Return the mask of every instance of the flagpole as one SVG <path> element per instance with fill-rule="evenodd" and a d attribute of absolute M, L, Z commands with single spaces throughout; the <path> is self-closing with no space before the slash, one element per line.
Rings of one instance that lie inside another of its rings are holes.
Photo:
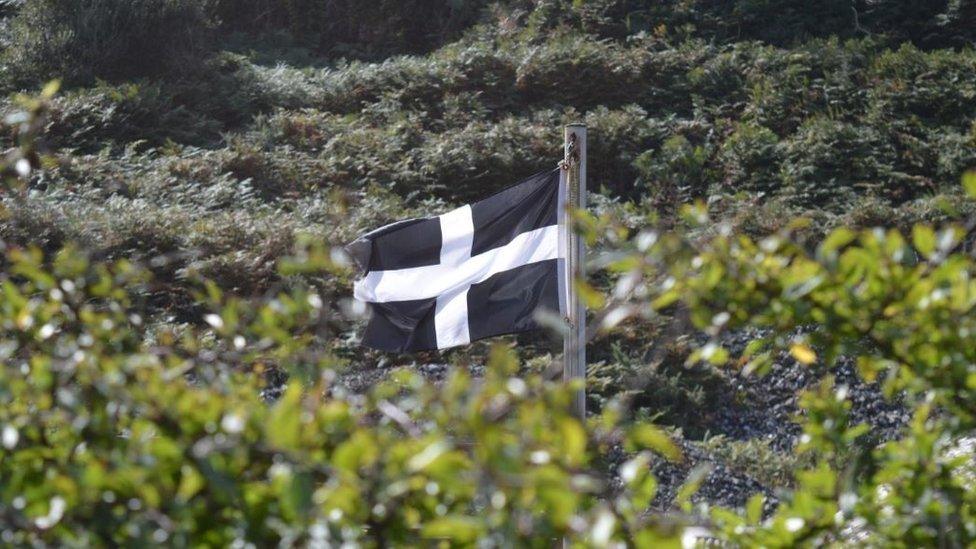
<path fill-rule="evenodd" d="M 571 406 L 572 414 L 581 419 L 585 419 L 586 340 L 586 326 L 585 305 L 580 299 L 574 281 L 585 279 L 585 246 L 582 238 L 572 229 L 571 218 L 566 218 L 570 227 L 567 237 L 567 276 L 568 288 L 567 313 L 570 329 L 564 340 L 564 380 L 569 381 L 579 379 L 583 380 L 584 386 L 575 392 Z M 570 124 L 564 128 L 564 153 L 568 165 L 567 178 L 567 206 L 573 209 L 585 210 L 587 201 L 586 178 L 587 144 L 587 127 L 583 124 Z"/>

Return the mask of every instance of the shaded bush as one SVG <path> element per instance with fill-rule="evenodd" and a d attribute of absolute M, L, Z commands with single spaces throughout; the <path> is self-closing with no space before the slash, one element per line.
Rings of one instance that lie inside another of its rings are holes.
<path fill-rule="evenodd" d="M 560 125 L 556 120 L 549 124 L 526 124 L 524 119 L 509 117 L 498 122 L 472 124 L 462 129 L 448 132 L 435 141 L 430 140 L 415 158 L 413 169 L 417 171 L 421 187 L 438 189 L 442 195 L 448 195 L 458 201 L 472 200 L 476 197 L 489 195 L 522 179 L 528 174 L 556 167 L 553 158 L 559 158 L 560 142 Z M 462 188 L 455 186 L 458 181 L 466 182 Z"/>
<path fill-rule="evenodd" d="M 419 53 L 437 46 L 450 39 L 455 38 L 466 28 L 478 20 L 483 8 L 490 3 L 486 0 L 276 0 L 216 0 L 215 12 L 223 24 L 225 31 L 260 32 L 286 32 L 295 40 L 328 54 L 362 58 L 375 58 L 397 53 Z"/>
<path fill-rule="evenodd" d="M 595 191 L 605 189 L 613 196 L 630 198 L 639 196 L 642 192 L 636 183 L 638 173 L 634 166 L 634 158 L 636 154 L 659 144 L 670 134 L 672 125 L 669 121 L 650 117 L 644 109 L 636 105 L 627 105 L 620 109 L 613 110 L 601 107 L 588 111 L 584 119 L 588 127 L 588 157 L 589 181 Z"/>
<path fill-rule="evenodd" d="M 976 37 L 971 26 L 966 24 L 976 12 L 976 3 L 971 0 L 832 0 L 817 2 L 798 0 L 596 0 L 575 3 L 570 0 L 548 0 L 538 3 L 532 16 L 537 26 L 548 29 L 561 25 L 571 25 L 599 36 L 619 39 L 641 32 L 669 33 L 681 37 L 693 36 L 720 42 L 756 40 L 779 46 L 792 46 L 811 39 L 833 36 L 851 39 L 876 34 L 892 45 L 908 41 L 924 47 L 970 46 Z"/>
<path fill-rule="evenodd" d="M 70 84 L 89 83 L 97 78 L 115 80 L 164 74 L 198 64 L 205 49 L 211 25 L 204 3 L 199 0 L 27 0 L 19 10 L 11 25 L 10 45 L 3 54 L 9 75 L 15 82 L 30 85 L 53 78 L 62 78 Z"/>
<path fill-rule="evenodd" d="M 395 57 L 380 63 L 354 62 L 337 70 L 324 72 L 321 106 L 333 111 L 352 112 L 381 99 L 393 99 L 408 107 L 437 110 L 444 95 L 450 93 L 477 92 L 493 105 L 510 107 L 514 88 L 516 65 L 511 52 L 494 50 L 481 43 L 472 46 L 448 47 L 429 57 Z"/>
<path fill-rule="evenodd" d="M 895 150 L 876 129 L 824 118 L 817 118 L 805 123 L 786 147 L 782 178 L 790 196 L 798 203 L 809 206 L 836 207 L 850 200 L 855 193 L 868 191 L 875 186 L 879 187 L 881 194 L 896 199 L 904 199 L 915 195 L 918 190 L 885 183 L 893 183 L 888 167 L 894 162 Z"/>
<path fill-rule="evenodd" d="M 138 139 L 158 144 L 167 139 L 188 143 L 207 143 L 218 138 L 221 125 L 218 121 L 191 111 L 179 104 L 171 91 L 158 83 L 142 82 L 117 85 L 104 84 L 81 91 L 70 92 L 54 101 L 46 139 L 54 146 L 91 152 L 112 144 L 123 146 Z"/>
<path fill-rule="evenodd" d="M 657 205 L 670 210 L 683 202 L 703 196 L 707 191 L 710 184 L 716 179 L 713 166 L 709 159 L 713 153 L 711 143 L 695 143 L 683 134 L 678 133 L 665 140 L 659 149 L 645 152 L 635 159 L 634 164 L 638 172 L 640 184 Z"/>
<path fill-rule="evenodd" d="M 971 50 L 962 55 L 949 51 L 924 52 L 910 45 L 905 45 L 895 51 L 884 52 L 875 59 L 867 74 L 871 87 L 868 93 L 871 114 L 875 117 L 894 119 L 908 126 L 937 127 L 953 126 L 958 127 L 967 127 L 976 115 L 976 56 Z"/>
<path fill-rule="evenodd" d="M 723 143 L 719 154 L 724 174 L 722 185 L 732 192 L 745 191 L 770 193 L 779 189 L 781 185 L 779 170 L 782 160 L 783 151 L 778 136 L 769 129 L 759 125 L 745 123 L 737 126 L 734 132 Z"/>
<path fill-rule="evenodd" d="M 843 118 L 856 118 L 866 109 L 866 94 L 871 85 L 865 75 L 871 63 L 883 50 L 872 40 L 852 40 L 841 42 L 835 39 L 814 41 L 789 50 L 761 47 L 753 56 L 754 64 L 748 71 L 749 99 L 743 111 L 743 115 L 771 129 L 782 137 L 794 132 L 808 118 L 822 114 Z"/>
<path fill-rule="evenodd" d="M 222 132 L 250 121 L 253 116 L 277 106 L 301 105 L 316 101 L 318 90 L 311 89 L 315 82 L 296 71 L 256 67 L 233 55 L 219 55 L 209 59 L 191 73 L 179 78 L 157 79 L 138 79 L 119 84 L 100 83 L 87 88 L 71 90 L 54 101 L 46 137 L 53 146 L 92 152 L 108 145 L 124 146 L 137 140 L 153 145 L 160 145 L 168 141 L 194 145 L 212 145 L 220 141 Z"/>
<path fill-rule="evenodd" d="M 640 59 L 634 55 L 635 51 L 629 51 L 614 45 L 574 36 L 557 37 L 540 47 L 527 49 L 519 65 L 515 85 L 525 99 L 532 102 L 543 101 L 572 105 L 583 108 L 599 104 L 610 105 L 632 101 L 643 80 Z"/>

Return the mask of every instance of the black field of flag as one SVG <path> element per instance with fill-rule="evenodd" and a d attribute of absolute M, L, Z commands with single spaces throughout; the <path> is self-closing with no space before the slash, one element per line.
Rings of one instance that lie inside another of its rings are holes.
<path fill-rule="evenodd" d="M 537 329 L 536 312 L 541 309 L 565 315 L 567 301 L 564 258 L 566 254 L 565 173 L 558 169 L 535 175 L 491 197 L 435 217 L 402 221 L 368 233 L 347 247 L 364 272 L 354 287 L 355 298 L 369 304 L 372 314 L 362 339 L 365 345 L 385 351 L 412 351 L 453 348 L 482 338 Z"/>

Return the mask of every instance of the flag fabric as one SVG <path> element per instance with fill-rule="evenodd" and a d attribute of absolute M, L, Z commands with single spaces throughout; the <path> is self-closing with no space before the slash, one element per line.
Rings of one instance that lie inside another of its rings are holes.
<path fill-rule="evenodd" d="M 538 329 L 537 312 L 541 310 L 566 315 L 567 289 L 564 260 L 566 247 L 565 174 L 558 169 L 539 173 L 488 198 L 434 217 L 401 221 L 370 232 L 347 247 L 363 272 L 354 285 L 354 298 L 370 305 L 371 315 L 362 338 L 363 344 L 380 350 L 401 352 L 451 348 L 489 337 Z"/>

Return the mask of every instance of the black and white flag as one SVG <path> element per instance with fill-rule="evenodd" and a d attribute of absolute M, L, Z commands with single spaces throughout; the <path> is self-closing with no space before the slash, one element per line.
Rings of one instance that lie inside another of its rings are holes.
<path fill-rule="evenodd" d="M 491 197 L 435 217 L 402 221 L 377 229 L 348 246 L 364 272 L 354 286 L 355 299 L 368 303 L 373 312 L 363 335 L 363 344 L 384 351 L 412 351 L 449 348 L 487 337 L 538 329 L 534 314 L 541 309 L 565 315 L 567 299 L 564 262 L 566 246 L 565 175 L 558 169 L 535 175 Z"/>

